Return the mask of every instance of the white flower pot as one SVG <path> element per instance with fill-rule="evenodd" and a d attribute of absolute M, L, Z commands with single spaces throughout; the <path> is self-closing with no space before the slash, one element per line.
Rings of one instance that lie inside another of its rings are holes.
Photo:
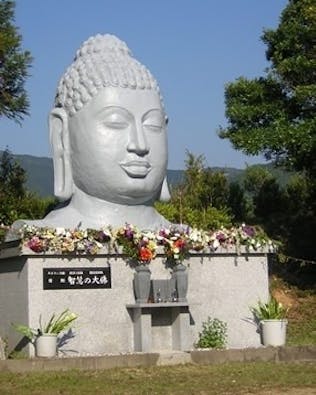
<path fill-rule="evenodd" d="M 39 357 L 55 357 L 57 352 L 57 335 L 55 334 L 44 334 L 36 338 L 35 345 L 36 356 Z"/>
<path fill-rule="evenodd" d="M 286 330 L 288 321 L 285 319 L 273 319 L 269 320 L 261 320 L 262 340 L 264 346 L 281 346 L 285 345 L 286 339 Z"/>

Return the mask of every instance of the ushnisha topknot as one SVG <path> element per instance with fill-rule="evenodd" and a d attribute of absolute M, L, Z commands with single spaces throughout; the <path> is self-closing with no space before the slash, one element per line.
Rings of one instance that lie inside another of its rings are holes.
<path fill-rule="evenodd" d="M 71 117 L 87 103 L 102 89 L 108 86 L 135 89 L 149 89 L 156 90 L 160 95 L 158 84 L 148 69 L 134 58 L 126 43 L 117 38 L 116 36 L 108 34 L 103 35 L 97 34 L 84 42 L 77 52 L 73 62 L 68 68 L 59 83 L 55 99 L 55 106 L 64 108 Z"/>

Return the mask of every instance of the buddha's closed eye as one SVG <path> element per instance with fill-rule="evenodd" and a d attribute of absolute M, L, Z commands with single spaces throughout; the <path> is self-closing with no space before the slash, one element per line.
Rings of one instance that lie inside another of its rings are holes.
<path fill-rule="evenodd" d="M 143 118 L 143 127 L 147 130 L 153 131 L 156 132 L 160 132 L 165 125 L 165 123 L 163 115 L 160 110 L 150 110 Z"/>
<path fill-rule="evenodd" d="M 104 125 L 108 128 L 115 129 L 124 129 L 128 127 L 130 122 L 129 117 L 122 113 L 117 111 L 112 111 L 105 115 L 105 116 L 103 120 Z"/>

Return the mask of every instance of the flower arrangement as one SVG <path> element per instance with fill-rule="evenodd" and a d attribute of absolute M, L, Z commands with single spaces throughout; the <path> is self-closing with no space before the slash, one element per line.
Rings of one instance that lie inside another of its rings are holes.
<path fill-rule="evenodd" d="M 245 246 L 248 252 L 255 251 L 266 246 L 271 251 L 275 250 L 275 245 L 260 229 L 250 226 L 243 225 L 229 229 L 224 228 L 214 231 L 205 231 L 194 228 L 180 226 L 161 229 L 157 232 L 141 231 L 131 224 L 127 224 L 119 229 L 113 229 L 108 226 L 99 230 L 91 229 L 77 229 L 71 230 L 63 228 L 43 228 L 27 225 L 21 228 L 20 233 L 23 244 L 36 253 L 48 253 L 97 254 L 103 247 L 118 252 L 121 248 L 128 257 L 140 263 L 148 263 L 155 258 L 159 246 L 170 260 L 177 261 L 183 261 L 190 251 L 201 252 L 214 252 L 220 248 L 235 248 L 238 254 L 241 246 Z"/>
<path fill-rule="evenodd" d="M 198 229 L 194 228 L 188 232 L 188 234 L 190 245 L 190 249 L 191 249 L 198 252 L 201 251 L 205 250 L 206 247 L 209 247 L 210 243 L 210 238 L 208 233 Z"/>
<path fill-rule="evenodd" d="M 175 262 L 178 261 L 183 261 L 189 252 L 190 248 L 190 240 L 188 235 L 190 230 L 188 229 L 172 227 L 169 229 L 161 229 L 157 236 L 157 240 L 159 244 L 163 246 L 166 256 L 171 260 Z"/>
<path fill-rule="evenodd" d="M 110 248 L 112 239 L 111 227 L 103 228 L 99 230 L 88 229 L 84 230 L 79 229 L 69 230 L 61 227 L 53 228 L 43 228 L 26 225 L 22 229 L 22 236 L 24 240 L 24 244 L 36 253 L 46 252 L 65 253 L 77 253 L 96 254 L 106 243 Z"/>
<path fill-rule="evenodd" d="M 115 235 L 115 239 L 117 244 L 123 248 L 123 252 L 130 258 L 136 262 L 142 264 L 149 264 L 152 259 L 156 256 L 156 251 L 157 245 L 155 241 L 156 237 L 155 234 L 149 231 L 140 232 L 138 228 L 127 223 L 124 227 L 118 229 Z"/>
<path fill-rule="evenodd" d="M 248 226 L 244 224 L 238 227 L 233 227 L 230 229 L 222 228 L 218 230 L 209 233 L 208 242 L 209 247 L 215 252 L 219 247 L 227 248 L 236 247 L 237 253 L 239 250 L 240 246 L 245 246 L 248 251 L 255 251 L 267 245 L 271 250 L 275 248 L 271 240 L 269 240 L 262 230 L 253 226 Z"/>
<path fill-rule="evenodd" d="M 33 343 L 34 339 L 44 334 L 52 334 L 57 335 L 66 330 L 71 328 L 71 323 L 79 317 L 74 313 L 70 312 L 69 309 L 66 309 L 58 316 L 54 313 L 50 318 L 46 324 L 43 324 L 40 315 L 39 322 L 39 328 L 35 329 L 36 328 L 31 328 L 25 325 L 13 324 L 13 327 L 20 333 L 26 337 Z"/>

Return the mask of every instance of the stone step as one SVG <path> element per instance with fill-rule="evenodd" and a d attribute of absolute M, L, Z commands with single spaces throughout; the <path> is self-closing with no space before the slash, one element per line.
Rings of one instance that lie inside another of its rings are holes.
<path fill-rule="evenodd" d="M 160 349 L 159 353 L 159 357 L 157 363 L 157 365 L 174 365 L 192 363 L 191 356 L 189 352 L 176 351 L 172 351 L 168 350 L 162 351 Z"/>

